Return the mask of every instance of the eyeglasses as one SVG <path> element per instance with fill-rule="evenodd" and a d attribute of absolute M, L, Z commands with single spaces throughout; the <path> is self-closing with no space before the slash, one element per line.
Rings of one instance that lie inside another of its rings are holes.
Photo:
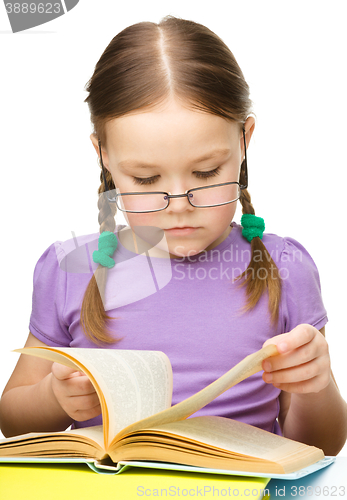
<path fill-rule="evenodd" d="M 164 210 L 169 206 L 170 199 L 175 198 L 187 197 L 188 201 L 193 207 L 200 208 L 210 208 L 224 205 L 232 203 L 238 200 L 241 194 L 241 190 L 246 189 L 248 184 L 246 149 L 245 131 L 243 128 L 243 134 L 245 153 L 245 157 L 243 165 L 243 173 L 245 182 L 242 186 L 239 182 L 228 182 L 206 186 L 191 189 L 182 194 L 172 195 L 167 192 L 154 191 L 148 192 L 132 192 L 120 193 L 118 188 L 110 190 L 107 182 L 102 158 L 101 147 L 101 143 L 99 139 L 100 160 L 102 169 L 102 173 L 105 186 L 105 194 L 109 203 L 116 203 L 117 208 L 123 212 L 134 213 L 146 213 Z"/>

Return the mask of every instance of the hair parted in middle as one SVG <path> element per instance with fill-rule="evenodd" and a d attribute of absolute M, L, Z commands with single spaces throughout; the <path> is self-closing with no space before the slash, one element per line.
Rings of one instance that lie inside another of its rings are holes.
<path fill-rule="evenodd" d="M 105 128 L 106 122 L 137 110 L 148 111 L 174 98 L 190 109 L 204 111 L 238 123 L 241 131 L 247 118 L 252 113 L 252 103 L 248 85 L 241 70 L 229 48 L 213 31 L 198 23 L 169 15 L 163 18 L 159 23 L 141 22 L 125 28 L 113 38 L 101 56 L 86 87 L 88 95 L 85 100 L 88 104 L 95 135 L 104 147 L 108 145 Z M 260 238 L 256 236 L 251 243 L 252 257 L 246 271 L 239 276 L 240 284 L 246 287 L 247 303 L 245 310 L 253 309 L 263 294 L 268 293 L 269 309 L 273 323 L 278 321 L 281 292 L 281 281 L 278 269 Z M 81 324 L 86 335 L 95 343 L 113 343 L 119 340 L 108 331 L 107 326 L 110 317 L 105 313 L 102 297 L 107 275 L 107 268 L 99 266 L 90 281 L 84 296 L 81 312 Z M 100 195 L 98 203 L 100 231 L 115 231 L 115 205 L 107 203 L 106 197 Z M 243 214 L 255 214 L 249 192 L 244 188 L 240 198 Z M 106 170 L 106 179 L 110 189 L 116 189 L 111 174 Z M 105 191 L 102 173 L 100 173 L 101 184 L 98 190 L 99 195 Z M 244 185 L 244 161 L 241 166 L 240 183 Z M 255 251 L 259 257 L 254 259 Z M 265 271 L 262 277 L 260 271 Z"/>

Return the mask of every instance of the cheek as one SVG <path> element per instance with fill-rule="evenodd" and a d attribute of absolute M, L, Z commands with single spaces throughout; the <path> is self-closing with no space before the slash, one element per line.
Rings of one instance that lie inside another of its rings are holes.
<path fill-rule="evenodd" d="M 227 209 L 226 216 L 228 217 L 229 221 L 232 221 L 235 215 L 237 206 L 237 202 L 235 202 L 231 204 L 230 205 Z"/>
<path fill-rule="evenodd" d="M 229 204 L 222 206 L 211 208 L 206 215 L 206 219 L 205 219 L 208 223 L 213 225 L 216 229 L 229 224 L 233 220 L 237 206 L 237 202 Z"/>
<path fill-rule="evenodd" d="M 161 247 L 160 243 L 163 239 L 165 235 L 163 231 L 158 223 L 158 216 L 156 213 L 148 214 L 136 214 L 128 213 L 124 212 L 128 225 L 132 228 L 133 232 L 150 245 L 150 247 Z M 166 244 L 163 249 L 166 250 Z"/>
<path fill-rule="evenodd" d="M 156 213 L 151 214 L 149 213 L 138 214 L 132 213 L 123 212 L 126 219 L 129 225 L 133 228 L 137 226 L 156 226 L 157 216 L 156 218 Z"/>

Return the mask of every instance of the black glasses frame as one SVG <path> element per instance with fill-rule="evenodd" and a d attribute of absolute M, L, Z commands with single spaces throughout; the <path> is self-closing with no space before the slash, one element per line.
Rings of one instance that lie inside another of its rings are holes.
<path fill-rule="evenodd" d="M 220 206 L 232 203 L 238 200 L 240 198 L 216 205 L 197 206 L 192 203 L 190 199 L 190 194 L 194 191 L 233 184 L 238 184 L 241 191 L 242 190 L 248 188 L 248 175 L 246 149 L 245 129 L 243 127 L 243 133 L 245 157 L 243 163 L 245 184 L 241 186 L 240 182 L 229 182 L 193 188 L 186 191 L 186 193 L 175 195 L 170 195 L 169 193 L 160 191 L 142 192 L 137 192 L 117 193 L 114 199 L 110 199 L 107 195 L 107 192 L 111 190 L 108 185 L 105 173 L 105 168 L 103 164 L 101 149 L 101 142 L 99 138 L 98 142 L 100 155 L 100 161 L 102 170 L 102 174 L 105 187 L 105 191 L 108 201 L 112 203 L 115 202 L 119 210 L 129 213 L 150 213 L 165 210 L 169 206 L 170 198 L 175 198 L 186 197 L 191 205 L 196 208 L 212 208 L 216 206 Z M 125 210 L 120 207 L 117 202 L 117 198 L 122 195 L 139 195 L 139 194 L 143 195 L 152 194 L 162 194 L 166 196 L 163 198 L 167 200 L 167 205 L 163 208 L 154 210 L 142 211 L 135 211 Z"/>

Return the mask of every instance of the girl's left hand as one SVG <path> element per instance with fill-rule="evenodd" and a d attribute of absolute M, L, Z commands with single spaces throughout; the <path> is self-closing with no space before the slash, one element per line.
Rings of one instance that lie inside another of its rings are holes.
<path fill-rule="evenodd" d="M 301 324 L 289 332 L 279 335 L 267 340 L 264 344 L 263 347 L 269 344 L 276 344 L 280 354 L 267 359 L 263 361 L 263 380 L 267 383 L 272 383 L 275 387 L 290 393 L 316 393 L 324 389 L 329 384 L 331 372 L 330 365 L 330 359 L 328 345 L 322 333 L 313 326 L 306 324 Z"/>

